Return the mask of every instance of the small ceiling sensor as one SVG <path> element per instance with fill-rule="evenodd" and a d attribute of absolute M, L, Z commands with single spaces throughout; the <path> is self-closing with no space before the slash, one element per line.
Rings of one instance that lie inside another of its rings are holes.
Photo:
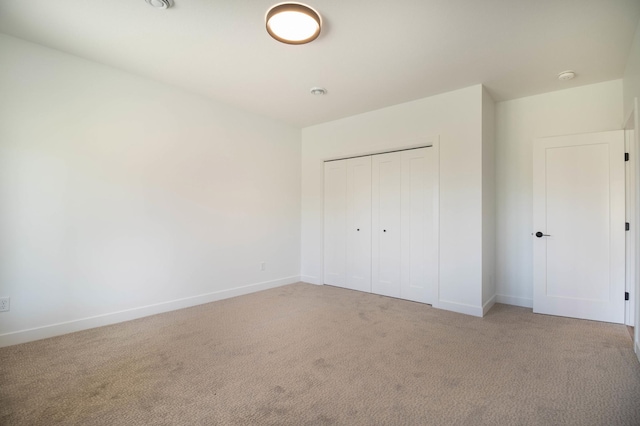
<path fill-rule="evenodd" d="M 148 4 L 155 8 L 160 9 L 166 9 L 172 6 L 172 0 L 145 0 Z"/>
<path fill-rule="evenodd" d="M 566 70 L 568 71 L 564 71 L 558 74 L 558 78 L 560 81 L 564 81 L 573 79 L 576 75 L 576 73 L 575 72 L 571 70 Z"/>
<path fill-rule="evenodd" d="M 310 89 L 310 92 L 311 94 L 320 96 L 321 95 L 325 95 L 327 92 L 327 90 L 323 88 L 319 87 L 314 87 Z"/>

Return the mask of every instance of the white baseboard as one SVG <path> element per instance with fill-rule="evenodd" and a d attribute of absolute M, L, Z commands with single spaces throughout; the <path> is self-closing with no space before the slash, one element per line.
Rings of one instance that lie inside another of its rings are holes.
<path fill-rule="evenodd" d="M 0 335 L 0 347 L 8 346 L 42 339 L 121 322 L 207 303 L 247 294 L 298 282 L 300 281 L 300 276 L 294 276 L 214 292 L 125 310 L 106 314 L 28 329 L 8 333 Z"/>
<path fill-rule="evenodd" d="M 301 281 L 307 283 L 318 285 L 322 285 L 323 284 L 319 278 L 315 276 L 312 276 L 302 275 L 300 278 Z"/>
<path fill-rule="evenodd" d="M 533 299 L 497 294 L 496 299 L 497 303 L 501 303 L 528 308 L 533 308 Z"/>
<path fill-rule="evenodd" d="M 639 362 L 640 362 L 640 342 L 636 342 L 635 345 L 635 352 Z"/>
<path fill-rule="evenodd" d="M 431 306 L 436 308 L 450 311 L 478 317 L 483 317 L 483 306 L 477 306 L 448 301 L 441 300 Z"/>
<path fill-rule="evenodd" d="M 496 295 L 495 295 L 489 299 L 483 306 L 483 314 L 482 316 L 486 315 L 496 302 Z"/>

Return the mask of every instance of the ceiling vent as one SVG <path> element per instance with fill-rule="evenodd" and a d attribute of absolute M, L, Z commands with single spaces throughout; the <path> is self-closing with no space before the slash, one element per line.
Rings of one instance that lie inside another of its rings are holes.
<path fill-rule="evenodd" d="M 166 9 L 172 6 L 172 0 L 145 0 L 148 4 L 155 8 L 160 9 Z"/>
<path fill-rule="evenodd" d="M 560 81 L 564 81 L 573 79 L 576 75 L 574 71 L 570 70 L 566 70 L 568 71 L 564 71 L 558 74 L 558 78 Z"/>

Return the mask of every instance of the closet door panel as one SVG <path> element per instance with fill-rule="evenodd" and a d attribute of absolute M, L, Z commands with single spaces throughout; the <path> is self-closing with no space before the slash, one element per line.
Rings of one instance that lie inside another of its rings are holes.
<path fill-rule="evenodd" d="M 347 159 L 347 223 L 346 238 L 347 242 L 346 287 L 356 290 L 370 292 L 371 288 L 371 156 Z"/>
<path fill-rule="evenodd" d="M 346 274 L 347 244 L 346 240 L 347 224 L 347 160 L 339 160 L 324 163 L 324 284 L 346 287 Z"/>
<path fill-rule="evenodd" d="M 372 292 L 378 294 L 394 297 L 401 297 L 400 269 L 401 265 L 401 172 L 402 156 L 400 152 L 372 156 Z"/>
<path fill-rule="evenodd" d="M 433 223 L 434 219 L 434 198 L 436 181 L 434 172 L 435 168 L 433 163 L 436 159 L 431 148 L 422 148 L 402 152 L 402 183 L 401 200 L 402 232 L 402 257 L 401 298 L 424 303 L 433 303 L 431 292 L 432 285 L 429 281 L 433 275 L 430 270 L 436 267 L 434 258 L 437 254 Z"/>

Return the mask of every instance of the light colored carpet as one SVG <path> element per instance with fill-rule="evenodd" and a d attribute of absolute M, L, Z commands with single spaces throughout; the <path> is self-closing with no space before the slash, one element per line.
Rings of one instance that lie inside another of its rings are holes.
<path fill-rule="evenodd" d="M 64 336 L 0 349 L 0 425 L 242 425 L 246 424 L 321 425 L 640 425 L 640 368 L 625 326 L 531 314 L 528 309 L 497 304 L 484 319 L 437 310 L 425 305 L 331 287 L 300 283 L 200 306 Z"/>

